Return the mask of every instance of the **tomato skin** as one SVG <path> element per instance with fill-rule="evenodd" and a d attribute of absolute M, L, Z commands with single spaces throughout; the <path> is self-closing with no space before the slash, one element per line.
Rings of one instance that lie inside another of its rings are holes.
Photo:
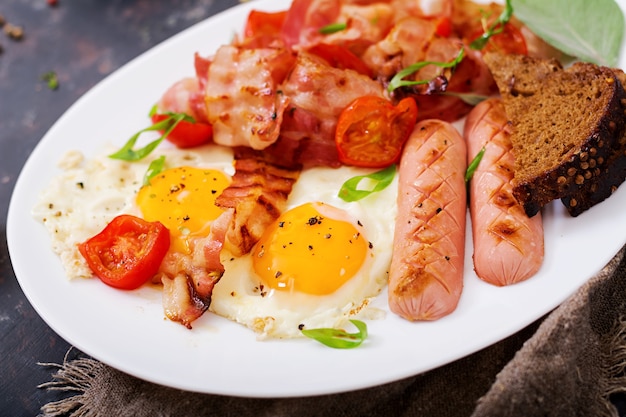
<path fill-rule="evenodd" d="M 108 285 L 115 288 L 129 290 L 136 289 L 152 278 L 157 272 L 164 257 L 170 247 L 170 234 L 168 229 L 159 222 L 148 222 L 138 217 L 130 215 L 119 215 L 112 220 L 101 232 L 82 243 L 78 244 L 78 249 L 95 275 Z"/>
<path fill-rule="evenodd" d="M 211 142 L 213 137 L 213 132 L 211 124 L 198 122 L 193 123 L 186 120 L 181 120 L 169 134 L 166 139 L 179 148 L 190 148 L 202 145 Z M 153 125 L 154 124 L 162 121 L 171 116 L 165 114 L 155 114 L 151 116 Z"/>
<path fill-rule="evenodd" d="M 418 110 L 415 100 L 410 97 L 404 98 L 395 106 L 389 101 L 383 98 L 375 96 L 363 96 L 355 100 L 343 110 L 339 117 L 335 135 L 335 139 L 340 161 L 347 165 L 374 168 L 382 168 L 394 163 L 399 160 L 404 144 L 413 130 L 417 118 Z"/>
<path fill-rule="evenodd" d="M 341 69 L 350 69 L 358 72 L 371 78 L 373 74 L 370 68 L 356 55 L 347 48 L 342 46 L 333 44 L 319 43 L 308 50 L 310 52 L 324 59 L 333 67 Z"/>

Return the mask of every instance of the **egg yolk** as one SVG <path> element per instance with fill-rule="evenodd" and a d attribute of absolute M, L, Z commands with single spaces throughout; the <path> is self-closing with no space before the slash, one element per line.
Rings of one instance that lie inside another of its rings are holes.
<path fill-rule="evenodd" d="M 369 244 L 361 233 L 351 221 L 343 220 L 349 217 L 344 211 L 322 203 L 308 203 L 285 212 L 266 231 L 255 247 L 252 256 L 254 268 L 265 284 L 274 289 L 300 292 L 318 295 L 331 294 L 356 274 L 365 260 Z"/>
<path fill-rule="evenodd" d="M 210 229 L 210 224 L 224 211 L 215 204 L 215 200 L 229 184 L 229 178 L 222 171 L 182 166 L 164 171 L 151 179 L 149 184 L 142 187 L 139 191 L 136 200 L 144 219 L 150 221 L 159 221 L 170 230 L 172 249 L 178 252 L 190 253 L 188 238 L 192 236 L 206 236 Z"/>

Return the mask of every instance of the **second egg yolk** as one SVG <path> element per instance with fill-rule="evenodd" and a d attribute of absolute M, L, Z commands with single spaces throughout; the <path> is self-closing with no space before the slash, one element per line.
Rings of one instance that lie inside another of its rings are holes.
<path fill-rule="evenodd" d="M 323 295 L 333 293 L 358 272 L 365 259 L 369 244 L 353 222 L 347 220 L 348 214 L 343 210 L 321 203 L 308 203 L 285 212 L 265 232 L 253 251 L 252 257 L 254 268 L 265 284 L 274 289 L 300 292 L 318 295 Z"/>

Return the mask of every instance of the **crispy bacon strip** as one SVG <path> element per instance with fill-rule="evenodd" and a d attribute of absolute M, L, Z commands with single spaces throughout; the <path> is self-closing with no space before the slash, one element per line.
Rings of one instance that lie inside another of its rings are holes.
<path fill-rule="evenodd" d="M 358 97 L 368 95 L 384 97 L 384 89 L 380 83 L 355 71 L 338 69 L 330 66 L 325 60 L 307 52 L 299 52 L 293 69 L 280 88 L 290 101 L 289 106 L 285 111 L 280 133 L 283 140 L 301 140 L 305 139 L 311 143 L 303 144 L 303 152 L 307 153 L 314 149 L 319 146 L 321 150 L 313 150 L 318 156 L 314 160 L 324 165 L 336 166 L 338 161 L 334 140 L 334 134 L 338 118 L 342 110 Z"/>
<path fill-rule="evenodd" d="M 206 104 L 208 119 L 212 125 L 215 143 L 227 146 L 248 146 L 254 149 L 264 149 L 276 141 L 279 135 L 284 111 L 289 101 L 285 95 L 280 93 L 278 86 L 284 79 L 295 61 L 292 52 L 285 49 L 262 48 L 250 49 L 226 45 L 218 49 L 208 69 L 208 78 L 206 84 Z"/>
<path fill-rule="evenodd" d="M 234 209 L 234 217 L 226 233 L 225 246 L 236 256 L 248 253 L 264 232 L 267 226 L 277 218 L 285 208 L 287 199 L 300 172 L 300 166 L 285 165 L 280 155 L 267 152 L 255 151 L 246 147 L 235 148 L 235 173 L 230 184 L 216 200 L 216 205 L 225 208 Z"/>
<path fill-rule="evenodd" d="M 192 250 L 190 254 L 183 254 L 179 252 L 169 252 L 161 265 L 160 271 L 156 278 L 163 283 L 163 305 L 165 314 L 170 320 L 178 322 L 191 329 L 191 323 L 201 316 L 209 307 L 214 286 L 219 280 L 223 274 L 224 268 L 220 260 L 220 254 L 225 237 L 226 230 L 233 217 L 233 210 L 227 210 L 217 219 L 213 222 L 209 235 L 192 240 L 190 245 Z"/>

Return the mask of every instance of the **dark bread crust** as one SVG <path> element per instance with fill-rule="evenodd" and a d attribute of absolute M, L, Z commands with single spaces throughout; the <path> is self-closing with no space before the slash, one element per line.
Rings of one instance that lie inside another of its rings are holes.
<path fill-rule="evenodd" d="M 575 217 L 579 215 L 594 205 L 608 198 L 626 179 L 626 130 L 620 140 L 615 143 L 612 148 L 607 165 L 601 173 L 594 177 L 594 180 L 585 182 L 585 186 L 570 195 L 561 199 L 570 214 Z M 622 70 L 614 69 L 613 71 L 623 87 L 626 86 L 626 75 Z"/>
<path fill-rule="evenodd" d="M 512 140 L 516 161 L 513 193 L 529 216 L 533 216 L 546 204 L 555 199 L 561 198 L 570 213 L 575 216 L 606 198 L 624 179 L 624 132 L 626 128 L 626 94 L 622 84 L 611 69 L 587 63 L 577 63 L 564 70 L 556 60 L 544 60 L 525 56 L 490 53 L 485 55 L 485 59 L 499 88 L 507 114 L 513 125 Z"/>

